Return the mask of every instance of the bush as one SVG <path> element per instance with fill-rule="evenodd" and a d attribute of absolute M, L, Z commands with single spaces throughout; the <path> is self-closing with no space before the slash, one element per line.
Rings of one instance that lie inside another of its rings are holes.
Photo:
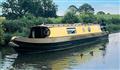
<path fill-rule="evenodd" d="M 120 18 L 116 18 L 112 17 L 114 18 L 110 19 L 111 23 L 114 24 L 120 24 Z"/>
<path fill-rule="evenodd" d="M 95 15 L 97 18 L 98 23 L 102 22 L 101 21 L 101 20 L 106 21 L 104 22 L 108 25 L 114 24 L 117 25 L 115 24 L 120 24 L 120 17 L 119 19 L 120 15 Z"/>
<path fill-rule="evenodd" d="M 120 23 L 119 25 L 111 24 L 109 25 L 107 25 L 107 29 L 110 33 L 115 32 L 116 32 L 120 31 Z"/>
<path fill-rule="evenodd" d="M 5 43 L 3 44 L 7 45 L 9 43 L 12 36 L 12 34 L 10 33 L 5 33 L 4 36 L 4 41 Z"/>
<path fill-rule="evenodd" d="M 3 36 L 4 32 L 2 26 L 0 24 L 0 45 L 3 45 L 4 43 L 4 34 Z"/>
<path fill-rule="evenodd" d="M 24 17 L 16 20 L 7 20 L 3 22 L 3 27 L 5 28 L 5 32 L 12 33 L 18 32 L 22 32 L 24 28 L 29 28 L 33 26 L 43 24 L 41 23 L 46 22 L 44 18 L 40 17 L 37 18 L 32 16 L 28 16 L 26 17 L 25 15 Z"/>
<path fill-rule="evenodd" d="M 19 20 L 8 20 L 4 22 L 3 23 L 3 27 L 5 28 L 5 32 L 8 32 L 13 33 L 17 31 L 21 31 L 21 25 L 20 27 L 21 23 Z"/>
<path fill-rule="evenodd" d="M 57 24 L 62 23 L 62 19 L 64 19 L 62 17 L 59 17 L 55 18 L 48 18 L 48 22 L 46 23 L 51 24 Z"/>
<path fill-rule="evenodd" d="M 92 14 L 80 14 L 79 18 L 81 18 L 83 23 L 94 23 L 96 21 L 96 17 Z"/>
<path fill-rule="evenodd" d="M 64 17 L 62 21 L 64 23 L 73 23 L 71 24 L 75 23 L 79 23 L 80 20 L 78 18 L 74 13 L 68 12 Z"/>

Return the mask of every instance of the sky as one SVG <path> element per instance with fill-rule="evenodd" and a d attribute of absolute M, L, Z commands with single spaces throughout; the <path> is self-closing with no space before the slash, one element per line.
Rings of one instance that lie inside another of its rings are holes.
<path fill-rule="evenodd" d="M 85 3 L 87 3 L 91 5 L 95 10 L 95 13 L 99 11 L 103 11 L 107 13 L 116 14 L 120 14 L 120 0 L 52 0 L 54 1 L 57 6 L 58 4 L 58 10 L 57 14 L 60 15 L 64 15 L 67 9 L 70 5 L 74 5 L 78 8 Z"/>
<path fill-rule="evenodd" d="M 57 15 L 62 16 L 66 13 L 67 9 L 70 5 L 74 5 L 78 8 L 85 3 L 87 3 L 91 5 L 95 10 L 95 13 L 99 11 L 104 11 L 106 13 L 116 14 L 120 14 L 120 0 L 53 0 L 53 1 L 58 7 Z M 0 3 L 4 1 L 6 0 L 0 0 Z M 1 10 L 3 9 L 0 8 L 0 15 L 2 11 Z"/>

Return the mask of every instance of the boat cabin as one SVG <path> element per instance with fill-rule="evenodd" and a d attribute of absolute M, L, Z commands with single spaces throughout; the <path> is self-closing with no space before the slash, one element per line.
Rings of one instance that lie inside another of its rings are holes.
<path fill-rule="evenodd" d="M 102 32 L 101 28 L 99 24 L 44 24 L 46 25 L 41 25 L 35 26 L 31 28 L 29 38 L 39 38 L 54 37 L 61 37 L 66 36 L 79 35 L 83 35 L 87 34 L 98 33 Z"/>
<path fill-rule="evenodd" d="M 33 27 L 31 28 L 29 38 L 44 38 L 49 36 L 50 34 L 50 29 L 49 31 L 48 27 L 40 26 L 35 26 L 37 27 Z"/>

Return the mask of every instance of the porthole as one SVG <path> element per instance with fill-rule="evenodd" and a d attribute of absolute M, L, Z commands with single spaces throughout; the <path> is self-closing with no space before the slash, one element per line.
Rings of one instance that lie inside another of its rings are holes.
<path fill-rule="evenodd" d="M 89 26 L 88 28 L 88 32 L 91 32 L 91 28 Z"/>
<path fill-rule="evenodd" d="M 85 32 L 84 26 L 82 29 L 83 32 Z"/>

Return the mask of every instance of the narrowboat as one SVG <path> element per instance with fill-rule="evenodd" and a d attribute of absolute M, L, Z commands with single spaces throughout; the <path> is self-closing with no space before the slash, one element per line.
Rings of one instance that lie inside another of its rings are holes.
<path fill-rule="evenodd" d="M 16 52 L 20 53 L 33 52 L 43 52 L 54 51 L 67 49 L 71 48 L 76 47 L 77 44 L 81 45 L 87 42 L 89 42 L 102 39 L 103 38 L 108 36 L 108 32 L 104 29 L 106 29 L 105 26 L 101 26 L 100 24 L 90 24 L 92 23 L 88 24 L 76 23 L 74 24 L 44 24 L 31 27 L 30 30 L 29 36 L 27 37 L 16 36 L 12 37 L 10 42 L 9 45 L 14 48 Z"/>

